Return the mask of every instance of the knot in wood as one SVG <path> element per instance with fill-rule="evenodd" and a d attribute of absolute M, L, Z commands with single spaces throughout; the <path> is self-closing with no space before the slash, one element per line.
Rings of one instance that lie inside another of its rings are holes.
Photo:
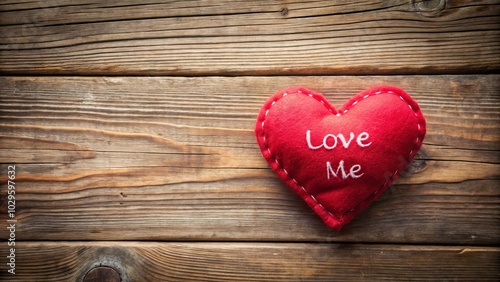
<path fill-rule="evenodd" d="M 287 16 L 289 12 L 288 8 L 284 7 L 280 9 L 280 12 L 282 16 Z"/>
<path fill-rule="evenodd" d="M 420 172 L 426 169 L 427 167 L 427 163 L 426 161 L 427 157 L 424 152 L 421 149 L 415 156 L 411 163 L 408 166 L 405 174 L 412 174 Z"/>
<path fill-rule="evenodd" d="M 121 281 L 119 273 L 113 268 L 105 266 L 99 266 L 101 267 L 96 267 L 90 270 L 85 276 L 83 280 L 83 282 L 119 282 Z"/>
<path fill-rule="evenodd" d="M 411 11 L 413 11 L 423 15 L 426 16 L 432 17 L 437 16 L 446 8 L 446 0 L 410 0 L 411 6 Z"/>

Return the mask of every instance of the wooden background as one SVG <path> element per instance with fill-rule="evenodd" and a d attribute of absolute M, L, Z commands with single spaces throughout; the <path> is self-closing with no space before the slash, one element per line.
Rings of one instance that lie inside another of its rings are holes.
<path fill-rule="evenodd" d="M 108 282 L 119 276 L 122 281 L 257 281 L 408 280 L 500 280 L 500 53 L 500 2 L 491 0 L 279 1 L 98 1 L 78 0 L 17 1 L 1 0 L 0 5 L 0 253 L 0 281 L 93 281 L 109 272 Z M 261 156 L 252 131 L 258 111 L 266 99 L 279 88 L 300 84 L 322 93 L 338 107 L 352 95 L 377 84 L 395 84 L 405 89 L 418 101 L 428 122 L 428 133 L 418 159 L 405 174 L 371 206 L 340 232 L 327 228 L 315 214 L 273 174 Z M 16 275 L 8 274 L 7 173 L 8 165 L 16 165 Z"/>

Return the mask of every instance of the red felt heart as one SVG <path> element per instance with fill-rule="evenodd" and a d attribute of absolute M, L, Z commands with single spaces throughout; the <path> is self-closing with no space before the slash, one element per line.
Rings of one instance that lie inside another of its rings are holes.
<path fill-rule="evenodd" d="M 255 129 L 256 136 L 262 154 L 276 174 L 316 212 L 328 226 L 339 230 L 381 195 L 398 177 L 411 161 L 421 146 L 426 130 L 426 123 L 418 105 L 409 95 L 399 88 L 391 86 L 378 86 L 358 94 L 337 110 L 321 95 L 303 87 L 292 87 L 279 91 L 266 101 L 259 114 Z"/>

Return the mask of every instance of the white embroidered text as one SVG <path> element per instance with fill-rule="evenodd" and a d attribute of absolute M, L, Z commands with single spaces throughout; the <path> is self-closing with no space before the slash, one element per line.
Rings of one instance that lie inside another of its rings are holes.
<path fill-rule="evenodd" d="M 319 149 L 323 147 L 328 150 L 331 150 L 337 147 L 339 139 L 343 147 L 347 149 L 355 136 L 354 132 L 350 132 L 349 139 L 348 141 L 341 132 L 336 135 L 332 134 L 328 134 L 324 136 L 322 144 L 316 146 L 312 145 L 311 138 L 311 130 L 307 130 L 306 135 L 306 139 L 309 149 L 314 150 Z M 362 132 L 357 136 L 356 141 L 359 147 L 367 147 L 371 145 L 371 142 L 367 143 L 363 142 L 368 140 L 369 136 L 368 132 Z"/>
<path fill-rule="evenodd" d="M 339 171 L 341 172 L 342 178 L 342 179 L 346 180 L 349 176 L 355 179 L 360 177 L 365 173 L 357 174 L 361 169 L 361 167 L 358 163 L 352 166 L 347 174 L 346 173 L 344 166 L 344 162 L 345 161 L 341 160 L 338 167 L 336 171 L 334 171 L 329 161 L 326 162 L 327 175 L 327 179 L 330 180 L 330 174 L 331 174 L 336 178 L 340 177 L 339 176 Z"/>
<path fill-rule="evenodd" d="M 353 132 L 350 132 L 348 140 L 342 133 L 334 134 L 326 134 L 323 138 L 321 144 L 313 145 L 311 139 L 311 130 L 306 130 L 306 141 L 309 149 L 313 150 L 317 150 L 321 148 L 325 148 L 327 150 L 332 150 L 336 148 L 342 146 L 347 150 L 355 138 L 355 143 L 362 148 L 370 146 L 373 142 L 368 142 L 369 136 L 368 132 L 362 132 L 356 136 Z M 347 174 L 344 165 L 344 160 L 341 160 L 335 170 L 332 166 L 331 162 L 329 161 L 326 162 L 327 179 L 329 180 L 333 177 L 340 178 L 344 180 L 350 177 L 354 179 L 361 177 L 364 173 L 361 173 L 361 165 L 355 164 L 351 166 Z"/>

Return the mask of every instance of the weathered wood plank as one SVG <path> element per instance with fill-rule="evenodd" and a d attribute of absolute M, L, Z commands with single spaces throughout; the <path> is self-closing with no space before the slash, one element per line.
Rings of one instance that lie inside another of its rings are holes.
<path fill-rule="evenodd" d="M 216 74 L 233 75 L 250 74 L 254 75 L 369 74 L 387 74 L 482 73 L 500 69 L 500 6 L 496 0 L 426 1 L 392 0 L 384 1 L 260 1 L 139 1 L 135 0 L 98 2 L 85 0 L 76 1 L 59 0 L 55 1 L 3 1 L 0 5 L 0 72 L 6 74 L 161 75 L 211 75 Z"/>
<path fill-rule="evenodd" d="M 499 278 L 500 249 L 491 247 L 455 247 L 343 244 L 273 243 L 172 243 L 138 242 L 19 242 L 16 246 L 16 276 L 7 273 L 8 266 L 4 263 L 0 265 L 0 278 L 4 281 L 80 281 L 88 271 L 97 266 L 107 266 L 116 269 L 124 282 L 133 281 L 329 281 L 390 280 L 487 281 L 495 281 Z M 9 253 L 6 244 L 1 244 L 0 249 L 2 256 Z"/>
<path fill-rule="evenodd" d="M 16 164 L 18 237 L 23 240 L 248 240 L 394 242 L 465 244 L 496 244 L 500 239 L 499 142 L 500 138 L 499 75 L 469 76 L 299 77 L 209 77 L 201 78 L 145 77 L 105 78 L 83 77 L 0 77 L 0 122 L 1 196 L 6 195 L 5 174 L 7 164 Z M 327 228 L 300 199 L 284 186 L 270 170 L 260 154 L 254 138 L 253 127 L 258 110 L 269 95 L 279 88 L 295 84 L 305 85 L 325 94 L 333 104 L 340 105 L 350 96 L 367 87 L 382 83 L 398 85 L 406 89 L 419 102 L 428 121 L 428 134 L 423 147 L 427 168 L 404 176 L 372 206 L 338 234 Z M 7 202 L 3 198 L 0 220 L 6 219 Z M 7 230 L 0 229 L 1 238 L 7 238 Z"/>

